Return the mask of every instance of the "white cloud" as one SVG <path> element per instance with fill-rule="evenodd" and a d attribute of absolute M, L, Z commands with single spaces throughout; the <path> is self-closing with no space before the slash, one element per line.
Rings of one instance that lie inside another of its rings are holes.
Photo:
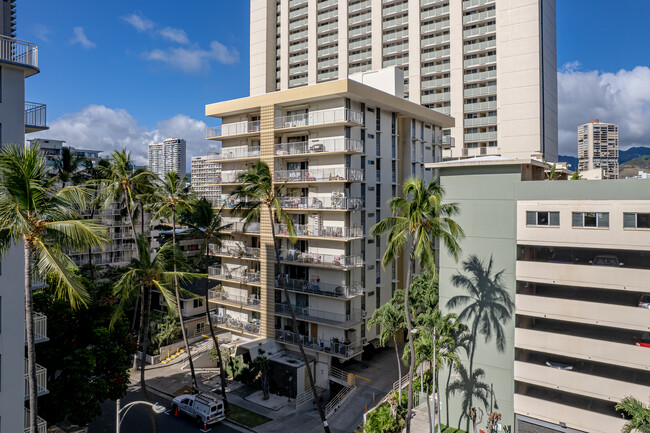
<path fill-rule="evenodd" d="M 49 34 L 52 33 L 51 29 L 48 27 L 42 24 L 35 24 L 34 27 L 34 31 L 37 37 L 40 39 L 45 42 L 49 42 Z"/>
<path fill-rule="evenodd" d="M 205 155 L 207 151 L 217 149 L 216 143 L 205 140 L 206 124 L 202 121 L 180 114 L 169 119 L 158 122 L 155 129 L 150 129 L 138 123 L 136 119 L 124 109 L 114 109 L 101 105 L 90 105 L 74 113 L 67 114 L 62 117 L 51 122 L 50 129 L 33 138 L 48 138 L 64 140 L 72 147 L 101 150 L 103 155 L 108 155 L 111 151 L 125 148 L 132 153 L 132 157 L 136 163 L 143 165 L 147 163 L 147 151 L 149 143 L 160 142 L 166 138 L 175 137 L 184 138 L 187 142 L 187 169 L 189 174 L 191 156 Z"/>
<path fill-rule="evenodd" d="M 79 26 L 73 28 L 73 32 L 74 36 L 69 42 L 73 44 L 78 44 L 82 45 L 86 49 L 92 48 L 96 46 L 96 44 L 90 41 L 85 34 L 83 27 Z"/>
<path fill-rule="evenodd" d="M 650 69 L 646 66 L 638 66 L 631 70 L 620 70 L 614 73 L 607 73 L 596 71 L 580 71 L 578 62 L 573 62 L 564 66 L 558 74 L 559 154 L 577 155 L 577 126 L 595 118 L 607 123 L 619 123 L 620 149 L 625 149 L 636 146 L 650 146 L 650 123 L 648 119 L 650 115 Z"/>
<path fill-rule="evenodd" d="M 122 20 L 134 27 L 137 31 L 142 32 L 153 29 L 155 25 L 154 22 L 138 13 L 133 13 L 122 17 Z"/>
<path fill-rule="evenodd" d="M 143 57 L 148 60 L 161 61 L 171 68 L 180 70 L 186 73 L 191 74 L 209 70 L 210 62 L 213 61 L 224 64 L 232 64 L 239 61 L 239 54 L 236 49 L 227 47 L 217 41 L 211 41 L 209 50 L 202 49 L 197 45 L 187 48 L 183 47 L 163 49 L 157 49 L 143 53 Z"/>
<path fill-rule="evenodd" d="M 188 37 L 186 33 L 183 29 L 174 28 L 170 27 L 164 27 L 157 32 L 165 39 L 181 44 L 187 44 L 190 42 Z"/>

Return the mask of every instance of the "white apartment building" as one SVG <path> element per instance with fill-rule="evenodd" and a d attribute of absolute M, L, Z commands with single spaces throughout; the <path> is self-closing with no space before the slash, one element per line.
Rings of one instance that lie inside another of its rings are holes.
<path fill-rule="evenodd" d="M 458 123 L 444 133 L 455 138 L 456 146 L 445 151 L 444 158 L 490 155 L 525 157 L 541 152 L 548 161 L 557 161 L 557 73 L 555 0 L 251 0 L 250 67 L 250 95 L 256 95 L 345 78 L 350 75 L 395 66 L 404 70 L 405 96 L 410 100 L 454 117 Z"/>
<path fill-rule="evenodd" d="M 221 157 L 220 153 L 210 151 L 207 155 L 192 157 L 191 162 L 191 185 L 193 192 L 199 196 L 204 198 L 216 205 L 221 199 L 221 185 L 217 181 L 217 174 L 221 172 Z"/>
<path fill-rule="evenodd" d="M 148 155 L 148 166 L 150 170 L 162 178 L 168 171 L 176 171 L 182 179 L 186 173 L 186 141 L 181 138 L 169 138 L 160 143 L 153 143 L 149 144 Z"/>
<path fill-rule="evenodd" d="M 7 255 L 1 257 L 0 274 L 0 432 L 22 432 L 29 424 L 29 417 L 25 407 L 28 392 L 25 355 L 25 339 L 24 258 L 22 244 L 10 249 Z M 39 73 L 38 60 L 38 48 L 35 44 L 15 38 L 15 0 L 0 2 L 0 85 L 2 97 L 0 101 L 0 145 L 25 142 L 25 134 L 47 129 L 46 120 L 46 105 L 25 101 L 25 82 L 26 78 Z M 47 318 L 36 312 L 35 319 L 36 342 L 44 341 L 47 337 Z M 47 393 L 45 369 L 37 366 L 38 389 L 40 395 Z M 46 429 L 45 421 L 38 418 L 38 431 L 44 433 Z"/>
<path fill-rule="evenodd" d="M 328 366 L 334 360 L 342 361 L 360 356 L 366 346 L 378 337 L 376 328 L 367 329 L 366 321 L 378 307 L 390 299 L 405 271 L 401 263 L 382 270 L 380 262 L 386 242 L 367 237 L 370 227 L 390 213 L 386 202 L 400 192 L 405 179 L 415 175 L 429 181 L 434 173 L 423 164 L 440 159 L 442 128 L 453 126 L 453 118 L 352 80 L 346 79 L 208 105 L 205 114 L 222 119 L 222 127 L 208 129 L 208 138 L 222 141 L 222 153 L 211 155 L 212 160 L 220 162 L 221 170 L 214 174 L 214 183 L 222 189 L 216 205 L 224 209 L 224 222 L 233 224 L 229 232 L 233 236 L 220 247 L 212 246 L 211 253 L 220 260 L 209 271 L 210 278 L 220 283 L 209 295 L 216 308 L 215 321 L 220 327 L 245 336 L 273 339 L 279 346 L 296 351 L 297 338 L 302 338 L 307 352 L 316 359 L 316 383 L 327 380 Z M 230 197 L 240 174 L 259 161 L 268 163 L 276 183 L 284 184 L 282 206 L 291 216 L 297 232 L 297 243 L 291 243 L 285 225 L 275 224 L 274 230 L 281 240 L 281 259 L 285 264 L 284 274 L 276 274 L 271 221 L 265 212 L 260 220 L 245 227 L 240 218 L 230 212 L 237 202 Z M 286 281 L 298 319 L 299 337 L 291 329 L 288 307 L 279 288 Z"/>
<path fill-rule="evenodd" d="M 589 122 L 578 127 L 578 153 L 579 163 L 578 167 L 580 171 L 585 172 L 589 170 L 602 169 L 602 177 L 605 179 L 619 179 L 619 133 L 617 124 L 606 123 L 602 123 L 597 119 L 592 119 Z"/>

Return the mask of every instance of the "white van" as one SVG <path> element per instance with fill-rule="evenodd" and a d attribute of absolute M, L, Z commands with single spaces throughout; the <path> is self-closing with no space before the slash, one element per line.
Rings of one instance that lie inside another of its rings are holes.
<path fill-rule="evenodd" d="M 223 401 L 215 395 L 210 393 L 203 393 L 194 395 L 182 395 L 173 399 L 172 411 L 176 416 L 179 410 L 197 421 L 200 425 L 208 425 L 213 424 L 225 419 L 225 413 Z"/>

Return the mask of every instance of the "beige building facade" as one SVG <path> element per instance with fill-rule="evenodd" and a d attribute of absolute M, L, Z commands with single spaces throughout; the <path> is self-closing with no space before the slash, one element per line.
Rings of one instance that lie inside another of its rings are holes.
<path fill-rule="evenodd" d="M 250 95 L 256 95 L 345 78 L 350 75 L 395 66 L 403 70 L 405 95 L 410 101 L 427 106 L 457 119 L 457 125 L 444 133 L 455 138 L 456 146 L 445 151 L 443 157 L 452 158 L 491 155 L 525 157 L 541 152 L 548 161 L 557 161 L 557 73 L 555 0 L 300 0 L 251 0 Z"/>
<path fill-rule="evenodd" d="M 603 123 L 597 119 L 593 119 L 589 122 L 578 127 L 578 153 L 579 165 L 578 167 L 581 172 L 586 172 L 590 170 L 602 170 L 602 179 L 619 179 L 619 132 L 617 124 Z"/>
<path fill-rule="evenodd" d="M 369 228 L 389 213 L 386 202 L 401 190 L 404 180 L 413 175 L 431 180 L 433 172 L 423 165 L 440 158 L 442 129 L 453 126 L 453 119 L 419 105 L 351 80 L 340 80 L 332 82 L 207 105 L 206 115 L 222 119 L 222 128 L 208 130 L 208 138 L 222 141 L 222 152 L 217 156 L 222 170 L 211 177 L 222 192 L 214 204 L 224 210 L 224 223 L 230 223 L 231 238 L 218 247 L 211 245 L 211 254 L 219 260 L 209 269 L 209 276 L 219 284 L 209 295 L 216 307 L 215 318 L 220 327 L 251 337 L 266 337 L 294 351 L 300 337 L 308 353 L 317 359 L 316 382 L 326 379 L 328 372 L 323 366 L 335 360 L 343 361 L 360 356 L 366 345 L 376 341 L 377 328 L 366 329 L 366 321 L 376 308 L 390 299 L 404 273 L 401 264 L 383 269 L 380 263 L 386 243 L 368 237 Z M 272 223 L 264 211 L 259 221 L 246 225 L 231 210 L 238 202 L 230 196 L 239 181 L 238 176 L 260 160 L 269 164 L 275 182 L 283 185 L 282 206 L 290 215 L 297 232 L 296 243 L 291 243 L 285 225 Z M 283 281 L 287 283 L 298 319 L 299 337 L 291 330 L 288 307 L 279 289 Z M 284 273 L 276 271 L 272 231 L 280 238 Z"/>

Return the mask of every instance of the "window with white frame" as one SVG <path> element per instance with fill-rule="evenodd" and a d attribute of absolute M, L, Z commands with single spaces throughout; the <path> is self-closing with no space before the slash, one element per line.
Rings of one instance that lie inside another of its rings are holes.
<path fill-rule="evenodd" d="M 559 226 L 559 212 L 539 211 L 526 211 L 526 224 L 529 226 Z"/>
<path fill-rule="evenodd" d="M 624 228 L 637 228 L 650 229 L 650 213 L 624 213 L 624 225 L 623 223 Z"/>
<path fill-rule="evenodd" d="M 572 226 L 575 227 L 600 228 L 609 228 L 609 212 L 572 212 Z"/>
<path fill-rule="evenodd" d="M 200 322 L 196 323 L 196 334 L 201 334 L 205 332 L 205 322 Z"/>

